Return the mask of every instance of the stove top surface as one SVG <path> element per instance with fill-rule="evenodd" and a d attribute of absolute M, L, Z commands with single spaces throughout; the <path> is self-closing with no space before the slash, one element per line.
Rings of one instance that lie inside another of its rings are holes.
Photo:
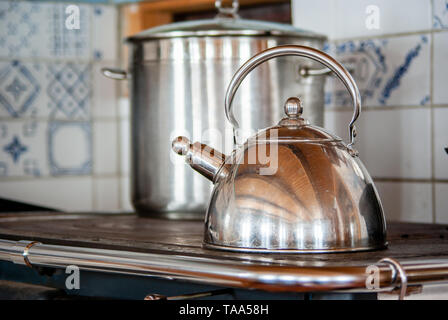
<path fill-rule="evenodd" d="M 320 254 L 274 254 L 230 252 L 202 248 L 203 221 L 186 221 L 143 218 L 133 214 L 81 214 L 65 213 L 41 212 L 32 213 L 0 214 L 0 239 L 37 241 L 48 244 L 117 250 L 174 255 L 180 255 L 205 258 L 273 265 L 310 266 L 332 266 L 365 265 L 376 262 L 384 257 L 392 257 L 400 261 L 405 260 L 416 260 L 448 258 L 448 226 L 444 225 L 409 223 L 397 223 L 391 222 L 387 224 L 389 248 L 383 250 L 364 252 Z"/>

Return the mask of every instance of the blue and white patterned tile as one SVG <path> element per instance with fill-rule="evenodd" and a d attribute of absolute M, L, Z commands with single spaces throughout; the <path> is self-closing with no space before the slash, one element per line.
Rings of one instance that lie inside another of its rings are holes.
<path fill-rule="evenodd" d="M 4 121 L 0 122 L 0 177 L 13 177 L 30 176 L 37 177 L 47 175 L 48 171 L 46 151 L 46 139 L 47 123 L 34 120 L 28 120 L 26 121 Z"/>
<path fill-rule="evenodd" d="M 4 61 L 0 62 L 0 117 L 22 118 L 25 117 L 35 117 L 47 114 L 41 107 L 44 103 L 44 96 L 43 92 L 45 91 L 43 71 L 45 70 L 45 66 L 40 63 L 26 63 L 16 60 Z"/>
<path fill-rule="evenodd" d="M 79 10 L 79 29 L 70 29 L 66 27 L 66 21 L 69 17 L 71 13 L 66 13 L 66 9 L 71 4 L 53 3 L 39 3 L 27 1 L 0 1 L 0 57 L 19 58 L 28 57 L 49 58 L 59 57 L 68 58 L 89 58 L 91 49 L 90 45 L 91 41 L 90 32 L 91 8 L 87 5 L 75 5 Z"/>
<path fill-rule="evenodd" d="M 52 6 L 45 4 L 30 2 L 4 1 L 0 3 L 0 56 L 7 57 L 40 56 L 45 47 L 42 42 L 44 34 L 44 29 L 41 22 L 45 20 L 48 9 Z M 41 43 L 40 45 L 35 41 L 40 39 Z"/>
<path fill-rule="evenodd" d="M 355 68 L 353 75 L 361 91 L 364 106 L 427 105 L 430 101 L 430 36 L 426 34 L 390 38 L 349 41 L 330 45 L 329 53 L 343 63 L 351 65 Z M 326 106 L 351 106 L 351 99 L 345 87 L 335 78 L 329 80 L 326 89 Z"/>
<path fill-rule="evenodd" d="M 52 64 L 47 64 L 46 83 L 47 107 L 49 111 L 50 118 L 55 119 L 86 120 L 90 119 L 91 93 L 91 64 L 61 63 L 56 63 Z"/>
<path fill-rule="evenodd" d="M 70 4 L 58 4 L 52 6 L 50 12 L 51 14 L 47 21 L 47 29 L 50 36 L 49 43 L 49 56 L 54 57 L 75 58 L 79 59 L 82 58 L 87 59 L 90 57 L 91 45 L 91 38 L 90 34 L 91 22 L 91 6 L 87 5 L 74 5 L 79 11 L 79 29 L 70 29 L 66 27 L 66 22 L 70 14 L 66 11 Z"/>
<path fill-rule="evenodd" d="M 115 61 L 117 57 L 117 22 L 117 9 L 115 6 L 107 5 L 95 5 L 92 9 L 92 57 L 94 60 Z"/>
<path fill-rule="evenodd" d="M 436 29 L 448 29 L 448 0 L 433 0 L 433 27 Z"/>
<path fill-rule="evenodd" d="M 91 65 L 80 63 L 57 63 L 23 62 L 18 60 L 0 61 L 0 118 L 45 118 L 73 120 L 90 120 L 91 92 Z"/>
<path fill-rule="evenodd" d="M 91 122 L 86 122 L 49 121 L 48 134 L 48 155 L 50 171 L 51 175 L 87 175 L 92 173 L 92 143 Z"/>

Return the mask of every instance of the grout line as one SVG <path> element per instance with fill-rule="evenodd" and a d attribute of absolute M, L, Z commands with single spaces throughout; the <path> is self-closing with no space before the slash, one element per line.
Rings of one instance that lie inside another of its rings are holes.
<path fill-rule="evenodd" d="M 121 82 L 117 81 L 115 83 L 115 97 L 117 101 L 116 106 L 116 118 L 115 120 L 117 124 L 116 136 L 117 140 L 117 171 L 119 176 L 118 187 L 118 208 L 122 211 L 124 208 L 124 203 L 123 199 L 124 195 L 124 188 L 122 184 L 122 154 L 124 154 L 123 146 L 121 141 L 122 135 L 122 131 L 120 111 L 120 101 L 122 86 Z M 116 17 L 117 21 L 116 26 L 116 56 L 118 60 L 116 63 L 121 65 L 123 59 L 122 54 L 123 50 L 121 46 L 117 44 L 120 44 L 123 19 L 122 20 L 123 11 L 120 7 L 116 7 Z"/>
<path fill-rule="evenodd" d="M 104 174 L 96 174 L 90 173 L 92 174 L 76 175 L 53 175 L 31 176 L 20 176 L 4 177 L 0 177 L 0 182 L 17 181 L 24 181 L 22 182 L 29 181 L 57 180 L 74 179 L 85 179 L 89 178 L 93 179 L 110 178 L 121 178 L 122 176 L 116 173 Z"/>
<path fill-rule="evenodd" d="M 83 64 L 112 64 L 117 61 L 107 59 L 101 60 L 97 60 L 91 57 L 89 58 L 74 58 L 66 57 L 68 58 L 60 57 L 23 57 L 17 56 L 15 57 L 0 57 L 0 62 L 20 61 L 26 63 L 51 63 L 49 64 L 65 63 L 72 62 L 70 63 Z"/>
<path fill-rule="evenodd" d="M 59 119 L 55 118 L 35 117 L 24 117 L 14 118 L 4 117 L 0 117 L 0 122 L 4 121 L 5 122 L 14 123 L 30 121 L 34 121 L 42 123 L 51 122 L 69 122 L 67 123 L 77 122 L 81 123 L 88 122 L 115 122 L 116 120 L 115 118 L 111 117 L 100 117 L 85 119 Z"/>
<path fill-rule="evenodd" d="M 97 182 L 93 175 L 95 171 L 96 155 L 96 151 L 95 153 L 97 147 L 95 141 L 95 133 L 96 129 L 93 121 L 90 123 L 91 129 L 91 160 L 92 158 L 91 171 L 92 180 L 91 189 L 91 197 L 92 201 L 91 206 L 94 212 L 97 208 L 97 201 L 96 184 Z M 94 81 L 95 79 L 93 74 L 94 72 L 94 66 L 92 62 L 90 65 L 90 81 L 91 85 L 90 92 L 90 97 L 91 104 L 90 113 L 90 117 L 93 120 L 94 109 L 98 108 L 97 107 L 94 102 L 95 102 L 94 96 L 95 86 Z M 90 29 L 89 27 L 90 45 L 89 56 L 93 61 L 94 41 L 94 13 L 95 7 L 92 5 L 90 12 Z"/>
<path fill-rule="evenodd" d="M 434 32 L 431 32 L 430 37 L 431 44 L 430 45 L 430 107 L 430 136 L 431 146 L 430 144 L 431 152 L 430 156 L 431 164 L 431 176 L 432 182 L 431 189 L 432 215 L 433 223 L 436 223 L 437 217 L 436 207 L 435 174 L 435 143 L 434 120 L 434 107 L 433 103 L 434 99 L 434 37 Z M 433 1 L 430 1 L 431 11 L 431 22 L 433 21 L 434 13 L 434 8 Z"/>
<path fill-rule="evenodd" d="M 92 163 L 92 170 L 90 174 L 92 177 L 92 184 L 90 190 L 92 196 L 92 200 L 91 207 L 94 212 L 96 208 L 96 191 L 95 185 L 96 179 L 93 178 L 93 174 L 95 171 L 95 164 L 96 160 L 95 153 L 96 148 L 95 141 L 95 127 L 92 121 L 90 123 L 90 140 L 90 148 Z M 93 74 L 93 63 L 90 62 L 90 70 L 89 74 L 90 82 L 90 87 L 89 98 L 91 102 L 90 106 L 90 118 L 92 119 L 93 113 L 94 113 L 93 109 L 96 108 L 94 101 L 95 91 L 94 79 Z M 93 59 L 93 44 L 94 14 L 94 7 L 92 4 L 91 8 L 90 13 L 89 44 L 89 55 L 90 59 Z"/>
<path fill-rule="evenodd" d="M 46 1 L 40 0 L 5 0 L 8 2 L 38 2 L 52 4 L 62 4 L 66 3 L 67 5 L 71 4 L 82 5 L 105 5 L 109 6 L 114 5 L 112 6 L 118 5 L 112 1 L 114 0 L 104 0 L 100 2 L 92 2 L 88 0 L 83 0 L 85 1 L 80 0 L 70 1 L 66 0 L 66 1 L 51 1 L 44 0 Z"/>
<path fill-rule="evenodd" d="M 384 106 L 362 106 L 362 112 L 382 110 L 396 110 L 417 109 L 430 109 L 430 104 L 426 105 L 406 105 Z M 324 111 L 352 111 L 354 107 L 350 106 L 337 106 L 333 107 L 325 107 Z M 442 105 L 442 107 L 448 107 L 448 105 Z"/>
<path fill-rule="evenodd" d="M 383 177 L 373 177 L 373 180 L 380 182 L 387 182 L 408 183 L 448 183 L 448 179 L 442 179 L 422 178 L 403 178 Z"/>
<path fill-rule="evenodd" d="M 128 172 L 116 172 L 114 173 L 108 173 L 98 174 L 94 173 L 83 175 L 45 175 L 36 177 L 34 176 L 20 176 L 4 177 L 0 177 L 0 182 L 14 181 L 47 180 L 70 179 L 93 178 L 91 179 L 112 178 L 127 178 L 129 174 Z M 448 179 L 417 178 L 405 178 L 383 177 L 372 177 L 375 182 L 385 182 L 408 183 L 448 183 Z"/>
<path fill-rule="evenodd" d="M 344 38 L 330 39 L 328 41 L 332 43 L 337 45 L 339 43 L 350 41 L 368 40 L 383 39 L 409 36 L 420 35 L 434 33 L 439 33 L 448 32 L 448 29 L 438 29 L 430 28 L 432 29 L 427 29 L 414 31 L 410 32 L 395 33 L 376 35 L 367 35 L 355 37 L 348 38 Z"/>
<path fill-rule="evenodd" d="M 114 122 L 122 120 L 129 120 L 131 115 L 120 115 L 119 103 L 117 101 L 116 105 L 116 116 L 95 116 L 91 115 L 88 119 L 63 119 L 43 117 L 44 116 L 32 117 L 28 116 L 15 118 L 16 117 L 8 117 L 0 116 L 0 122 L 4 121 L 13 122 L 31 121 L 30 120 L 41 122 L 48 122 L 52 121 L 63 122 Z M 431 109 L 431 104 L 423 106 L 419 105 L 409 106 L 411 105 L 395 106 L 371 106 L 363 107 L 363 112 L 376 111 L 391 111 L 395 110 L 418 109 Z M 352 107 L 346 106 L 339 106 L 337 107 L 325 107 L 324 112 L 328 111 L 333 112 L 341 112 L 352 111 Z M 432 105 L 432 108 L 448 108 L 448 105 L 442 104 L 437 105 Z M 120 86 L 117 86 L 117 100 L 119 99 L 120 95 Z"/>

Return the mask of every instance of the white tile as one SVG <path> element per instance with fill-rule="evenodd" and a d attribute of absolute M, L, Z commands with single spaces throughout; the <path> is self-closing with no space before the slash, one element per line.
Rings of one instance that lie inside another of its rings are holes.
<path fill-rule="evenodd" d="M 324 128 L 329 132 L 336 135 L 341 138 L 346 142 L 348 141 L 348 126 L 354 112 L 347 110 L 348 111 L 342 110 L 338 111 L 330 110 L 325 110 L 324 115 Z"/>
<path fill-rule="evenodd" d="M 118 172 L 118 152 L 117 147 L 119 143 L 118 139 L 119 139 L 117 132 L 117 125 L 116 121 L 95 121 L 93 125 L 94 147 L 94 174 L 113 174 Z"/>
<path fill-rule="evenodd" d="M 0 177 L 15 177 L 32 176 L 36 177 L 48 175 L 47 136 L 47 123 L 31 119 L 23 121 L 0 121 Z"/>
<path fill-rule="evenodd" d="M 307 29 L 325 34 L 331 39 L 335 39 L 373 36 L 427 30 L 431 28 L 431 10 L 430 1 L 418 0 L 407 0 L 405 5 L 402 0 L 321 0 L 317 1 L 299 0 L 292 0 L 292 15 L 294 25 L 301 28 Z"/>
<path fill-rule="evenodd" d="M 308 1 L 310 0 L 292 0 L 291 4 L 292 18 L 293 25 L 298 28 L 303 29 L 326 35 L 327 37 L 331 39 L 336 37 L 336 31 L 335 27 L 336 23 L 336 15 L 334 14 L 336 6 L 336 2 L 332 0 Z"/>
<path fill-rule="evenodd" d="M 434 108 L 434 149 L 435 167 L 435 179 L 448 179 L 448 108 Z"/>
<path fill-rule="evenodd" d="M 120 172 L 123 174 L 128 174 L 130 171 L 131 144 L 130 137 L 130 119 L 120 119 L 120 158 L 121 165 Z"/>
<path fill-rule="evenodd" d="M 433 27 L 437 29 L 448 29 L 448 5 L 446 0 L 433 0 Z"/>
<path fill-rule="evenodd" d="M 129 176 L 125 176 L 121 178 L 121 186 L 120 190 L 121 194 L 121 210 L 129 212 L 134 211 L 131 201 L 131 197 L 130 180 Z"/>
<path fill-rule="evenodd" d="M 399 110 L 370 110 L 362 112 L 359 120 L 356 124 L 358 134 L 356 146 L 360 153 L 360 158 L 363 162 L 370 173 L 373 177 L 404 178 L 416 178 L 429 179 L 431 176 L 431 160 L 430 109 L 401 109 Z"/>
<path fill-rule="evenodd" d="M 107 78 L 101 73 L 101 68 L 106 67 L 110 67 L 110 64 L 98 63 L 94 63 L 92 71 L 93 83 L 93 99 L 92 114 L 94 118 L 115 118 L 117 115 L 117 81 Z"/>
<path fill-rule="evenodd" d="M 120 206 L 119 185 L 120 181 L 118 177 L 113 177 L 111 178 L 95 178 L 93 184 L 94 182 L 94 210 L 103 212 L 108 211 L 118 211 L 121 209 Z"/>
<path fill-rule="evenodd" d="M 430 39 L 429 34 L 376 39 L 366 40 L 347 41 L 331 45 L 329 51 L 340 62 L 354 66 L 353 75 L 362 95 L 363 106 L 425 105 L 430 102 Z M 331 106 L 351 106 L 351 98 L 339 79 L 333 77 L 327 81 L 326 92 L 326 105 Z"/>
<path fill-rule="evenodd" d="M 129 97 L 120 97 L 118 101 L 118 109 L 119 117 L 124 118 L 129 118 L 130 116 L 130 101 Z"/>
<path fill-rule="evenodd" d="M 448 52 L 448 32 L 442 32 L 438 33 L 434 33 L 434 43 L 433 72 L 433 82 L 434 98 L 433 100 L 434 104 L 448 104 L 448 92 L 447 88 L 448 80 L 448 66 L 447 62 Z"/>
<path fill-rule="evenodd" d="M 47 207 L 65 211 L 92 211 L 92 179 L 89 177 L 75 177 L 73 178 L 56 178 L 9 181 L 0 181 L 0 198 L 9 199 Z"/>
<path fill-rule="evenodd" d="M 390 178 L 416 178 L 427 179 L 431 178 L 431 148 L 430 109 L 398 109 L 396 110 L 373 110 L 363 111 L 355 125 L 358 132 L 356 144 L 360 157 L 370 174 L 375 177 Z M 348 141 L 348 125 L 353 113 L 349 110 L 345 111 L 325 110 L 325 129 L 330 132 L 340 137 L 346 142 Z M 440 137 L 448 137 L 448 133 L 441 132 Z"/>
<path fill-rule="evenodd" d="M 50 169 L 50 173 L 53 175 L 86 175 L 91 173 L 92 169 L 92 143 L 91 122 L 86 122 L 49 121 L 48 138 L 49 161 Z"/>
<path fill-rule="evenodd" d="M 398 109 L 396 110 L 371 110 L 363 111 L 355 125 L 358 132 L 356 147 L 360 153 L 360 157 L 370 174 L 375 177 L 392 178 L 418 178 L 427 179 L 431 178 L 431 148 L 430 109 Z M 348 140 L 348 124 L 352 116 L 352 111 L 335 111 L 326 110 L 325 115 L 325 129 L 341 137 L 346 143 Z"/>
<path fill-rule="evenodd" d="M 435 186 L 435 196 L 436 218 L 436 223 L 439 223 L 448 224 L 448 183 L 436 183 Z"/>
<path fill-rule="evenodd" d="M 117 57 L 117 21 L 117 7 L 110 5 L 94 5 L 92 11 L 93 22 L 92 26 L 93 38 L 92 53 L 93 59 L 98 60 L 114 61 Z"/>
<path fill-rule="evenodd" d="M 371 36 L 427 30 L 431 28 L 431 10 L 430 1 L 420 0 L 407 0 L 405 4 L 402 0 L 338 0 L 336 12 L 337 17 L 336 37 L 341 38 L 345 38 Z"/>
<path fill-rule="evenodd" d="M 432 198 L 431 193 L 432 187 L 430 183 L 391 182 L 374 182 L 377 188 L 384 208 L 386 220 L 391 221 L 402 221 L 413 222 L 432 223 Z"/>

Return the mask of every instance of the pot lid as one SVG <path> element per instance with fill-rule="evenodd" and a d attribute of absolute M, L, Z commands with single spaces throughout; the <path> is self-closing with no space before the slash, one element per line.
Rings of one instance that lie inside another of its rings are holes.
<path fill-rule="evenodd" d="M 310 142 L 311 143 L 336 142 L 341 142 L 342 139 L 328 132 L 323 128 L 312 125 L 310 125 L 308 121 L 301 117 L 303 110 L 302 103 L 300 99 L 296 97 L 290 97 L 285 104 L 284 109 L 286 116 L 275 126 L 262 130 L 256 135 L 249 139 L 248 143 L 260 143 L 264 141 L 271 143 L 275 142 L 284 143 Z"/>
<path fill-rule="evenodd" d="M 284 36 L 325 40 L 326 36 L 297 28 L 290 25 L 263 21 L 242 19 L 235 17 L 216 17 L 218 18 L 174 23 L 160 26 L 148 29 L 126 39 L 126 41 L 140 41 L 154 39 L 181 37 L 194 37 L 217 36 Z"/>

